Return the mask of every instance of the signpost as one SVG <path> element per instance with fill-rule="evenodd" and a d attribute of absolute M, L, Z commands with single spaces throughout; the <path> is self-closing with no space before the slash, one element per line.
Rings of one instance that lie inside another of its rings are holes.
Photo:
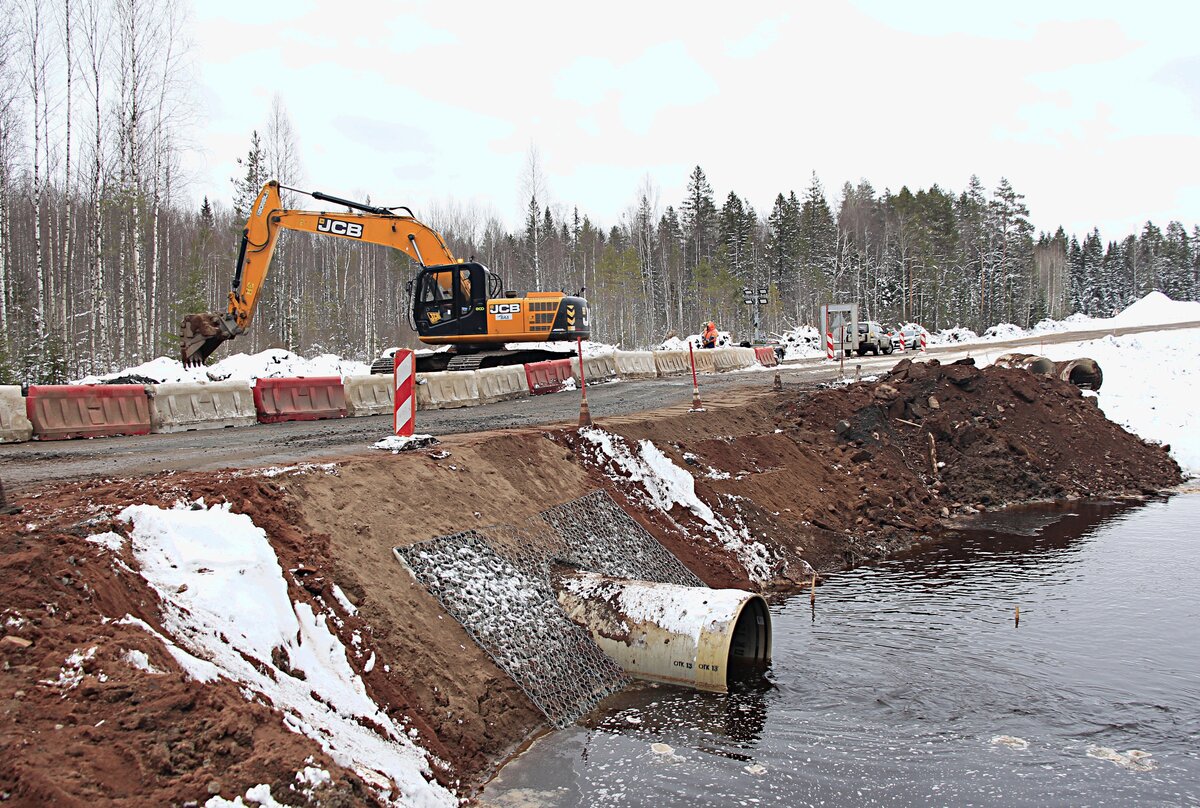
<path fill-rule="evenodd" d="M 769 287 L 753 287 L 745 286 L 743 290 L 743 304 L 754 307 L 752 315 L 753 325 L 753 341 L 756 345 L 761 342 L 761 306 L 769 305 Z"/>
<path fill-rule="evenodd" d="M 840 336 L 842 364 L 841 368 L 844 373 L 844 362 L 846 351 L 846 332 L 850 333 L 852 341 L 857 341 L 858 307 L 856 302 L 846 304 L 827 304 L 821 306 L 821 318 L 822 332 L 826 334 L 827 346 L 832 342 L 832 336 L 836 331 Z M 829 359 L 834 359 L 831 350 L 826 353 Z"/>

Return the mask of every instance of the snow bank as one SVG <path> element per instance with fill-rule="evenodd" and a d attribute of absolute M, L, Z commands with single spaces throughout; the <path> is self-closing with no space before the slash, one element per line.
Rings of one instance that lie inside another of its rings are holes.
<path fill-rule="evenodd" d="M 675 464 L 649 440 L 641 440 L 635 449 L 622 437 L 598 428 L 581 428 L 578 433 L 597 450 L 601 467 L 610 478 L 619 483 L 635 483 L 642 493 L 642 504 L 667 514 L 677 505 L 691 512 L 704 526 L 704 530 L 723 546 L 735 555 L 753 580 L 764 582 L 770 580 L 772 565 L 769 550 L 762 544 L 753 540 L 744 524 L 734 523 L 711 508 L 695 493 L 695 480 L 687 470 Z"/>
<path fill-rule="evenodd" d="M 88 376 L 71 383 L 76 384 L 95 384 L 130 376 L 143 377 L 157 383 L 238 380 L 253 380 L 259 378 L 270 378 L 356 375 L 370 373 L 370 367 L 366 363 L 344 359 L 333 354 L 324 354 L 310 358 L 304 358 L 283 349 L 269 349 L 253 355 L 234 354 L 208 367 L 185 368 L 179 360 L 163 356 L 142 364 L 101 376 Z"/>
<path fill-rule="evenodd" d="M 803 325 L 792 329 L 779 335 L 779 343 L 784 349 L 784 361 L 806 358 L 823 357 L 827 354 L 824 339 L 817 328 L 811 325 Z"/>
<path fill-rule="evenodd" d="M 170 654 L 201 683 L 223 677 L 239 684 L 248 697 L 266 702 L 282 713 L 287 728 L 316 740 L 335 761 L 355 771 L 389 803 L 410 806 L 450 806 L 458 803 L 453 794 L 425 778 L 430 774 L 424 751 L 413 744 L 403 729 L 369 697 L 362 681 L 348 663 L 346 648 L 309 603 L 291 601 L 281 566 L 265 534 L 248 516 L 230 513 L 227 505 L 204 508 L 200 501 L 194 509 L 181 505 L 171 511 L 148 505 L 127 506 L 118 517 L 132 524 L 131 545 L 145 579 L 162 599 L 164 637 L 139 620 L 127 618 L 163 640 Z"/>
<path fill-rule="evenodd" d="M 1089 356 L 1099 363 L 1104 375 L 1103 385 L 1098 396 L 1098 403 L 1108 418 L 1145 439 L 1171 445 L 1172 456 L 1190 476 L 1200 476 L 1200 409 L 1192 397 L 1200 387 L 1200 328 L 1163 332 L 1153 332 L 1044 346 L 1044 354 L 1052 360 L 1060 361 Z"/>
<path fill-rule="evenodd" d="M 1192 301 L 1174 301 L 1161 292 L 1154 291 L 1150 293 L 1107 321 L 1114 326 L 1127 327 L 1147 325 L 1200 321 L 1200 302 Z"/>
<path fill-rule="evenodd" d="M 689 344 L 696 350 L 702 349 L 702 338 L 700 334 L 693 334 L 684 338 L 672 337 L 662 342 L 652 350 L 663 351 L 687 351 Z M 731 333 L 718 330 L 717 347 L 724 347 L 735 345 Z"/>

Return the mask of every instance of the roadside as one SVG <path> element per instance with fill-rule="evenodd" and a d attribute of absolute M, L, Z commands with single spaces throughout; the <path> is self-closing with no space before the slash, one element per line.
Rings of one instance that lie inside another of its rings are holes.
<path fill-rule="evenodd" d="M 389 416 L 266 425 L 245 428 L 103 439 L 26 443 L 0 446 L 0 477 L 11 492 L 53 480 L 77 480 L 94 477 L 258 467 L 271 464 L 283 466 L 304 462 L 326 462 L 359 452 L 390 430 Z M 420 412 L 418 430 L 436 436 L 576 421 L 579 397 L 570 393 L 539 396 L 469 408 Z M 589 401 L 594 416 L 622 416 L 691 402 L 691 379 L 674 377 L 589 386 Z M 1018 348 L 1042 351 L 1049 346 L 1117 335 L 1200 328 L 1200 321 L 1159 326 L 1140 326 L 1092 331 L 1048 334 L 1005 341 L 931 348 L 925 357 L 949 361 L 970 356 L 986 365 L 999 354 Z M 805 390 L 838 378 L 840 367 L 821 359 L 808 359 L 772 368 L 702 376 L 702 397 L 718 396 L 736 388 L 768 388 L 777 372 L 789 390 Z M 916 358 L 918 354 L 911 353 L 859 358 L 846 363 L 846 374 L 852 379 L 857 364 L 864 375 L 876 375 L 892 368 L 901 358 Z"/>

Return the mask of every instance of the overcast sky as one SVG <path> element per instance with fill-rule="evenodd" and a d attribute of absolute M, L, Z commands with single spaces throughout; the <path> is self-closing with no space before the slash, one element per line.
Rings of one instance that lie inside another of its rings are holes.
<path fill-rule="evenodd" d="M 815 170 L 834 206 L 843 182 L 867 179 L 879 190 L 932 185 L 961 192 L 973 172 L 992 190 L 1003 175 L 1025 195 L 1035 227 L 1079 233 L 1098 225 L 1108 239 L 1139 230 L 1144 220 L 1200 222 L 1200 3 L 1013 0 L 1003 3 L 826 0 L 822 2 L 607 2 L 593 3 L 314 1 L 264 2 L 201 0 L 194 11 L 200 113 L 192 162 L 198 192 L 228 202 L 236 157 L 246 154 L 252 129 L 264 130 L 273 97 L 279 94 L 294 124 L 307 188 L 421 209 L 449 200 L 475 204 L 516 227 L 524 213 L 522 180 L 531 146 L 539 153 L 551 204 L 578 208 L 604 227 L 616 223 L 648 179 L 663 205 L 680 203 L 692 167 L 702 166 L 720 203 L 732 189 L 766 216 L 778 192 L 804 192 Z"/>

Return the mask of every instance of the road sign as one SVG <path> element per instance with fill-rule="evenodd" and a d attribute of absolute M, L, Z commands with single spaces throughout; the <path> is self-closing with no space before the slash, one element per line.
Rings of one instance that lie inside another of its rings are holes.
<path fill-rule="evenodd" d="M 751 298 L 748 297 L 744 298 L 744 304 L 751 304 L 755 301 Z"/>
<path fill-rule="evenodd" d="M 762 305 L 765 305 L 769 303 L 769 299 L 766 297 L 761 297 L 758 299 L 758 303 Z"/>
<path fill-rule="evenodd" d="M 758 294 L 761 296 L 767 295 L 768 293 L 768 289 L 764 287 L 760 287 L 758 290 Z"/>

